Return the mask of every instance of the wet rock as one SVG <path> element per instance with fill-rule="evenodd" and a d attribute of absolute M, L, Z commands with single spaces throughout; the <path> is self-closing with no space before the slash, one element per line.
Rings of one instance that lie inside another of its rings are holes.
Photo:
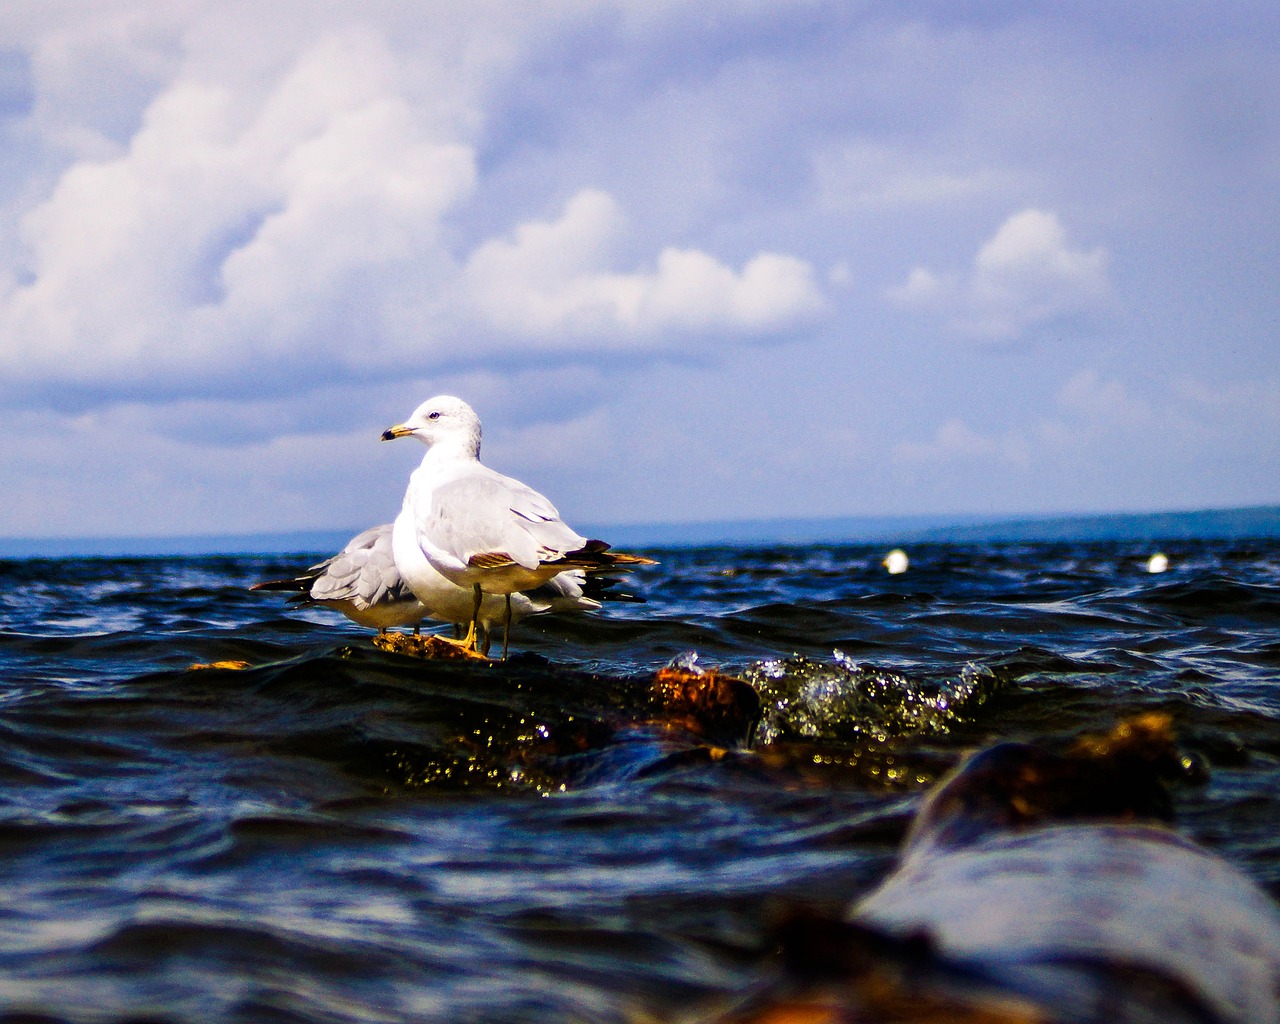
<path fill-rule="evenodd" d="M 943 1021 L 1249 1024 L 1280 1021 L 1280 911 L 1260 888 L 1230 864 L 1171 829 L 1168 785 L 1187 774 L 1166 715 L 1147 714 L 1127 720 L 1108 732 L 1045 744 L 1001 744 L 973 755 L 936 787 L 913 822 L 896 869 L 841 920 L 790 912 L 779 925 L 780 979 L 766 998 L 755 996 L 713 1019 L 740 1024 Z"/>

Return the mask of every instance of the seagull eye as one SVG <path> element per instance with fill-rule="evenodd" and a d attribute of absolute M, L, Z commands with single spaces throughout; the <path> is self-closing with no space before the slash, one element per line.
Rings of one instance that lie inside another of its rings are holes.
<path fill-rule="evenodd" d="M 440 418 L 441 412 L 435 411 L 428 414 L 428 419 L 433 420 Z"/>

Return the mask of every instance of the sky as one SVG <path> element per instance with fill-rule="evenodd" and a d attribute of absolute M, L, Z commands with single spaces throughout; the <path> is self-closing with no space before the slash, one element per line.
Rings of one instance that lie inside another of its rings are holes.
<path fill-rule="evenodd" d="M 507 2 L 15 0 L 0 12 L 0 537 L 128 536 L 358 528 L 394 518 L 421 446 L 377 439 L 432 394 L 459 394 L 482 416 L 485 462 L 544 491 L 572 525 L 865 515 L 1035 515 L 1224 507 L 1280 502 L 1280 10 L 1268 3 L 671 0 Z"/>

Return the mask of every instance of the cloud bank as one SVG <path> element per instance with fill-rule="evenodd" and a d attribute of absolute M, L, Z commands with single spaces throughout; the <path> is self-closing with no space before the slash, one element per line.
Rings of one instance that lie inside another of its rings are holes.
<path fill-rule="evenodd" d="M 664 248 L 658 256 L 654 271 L 621 273 L 606 271 L 610 243 L 622 229 L 623 215 L 616 201 L 606 193 L 587 189 L 569 201 L 559 221 L 523 224 L 511 238 L 486 242 L 473 253 L 463 270 L 472 313 L 481 323 L 514 336 L 556 346 L 584 339 L 601 346 L 679 346 L 696 336 L 717 334 L 766 335 L 795 327 L 822 311 L 823 301 L 810 264 L 794 257 L 770 253 L 756 254 L 738 273 L 698 249 Z"/>
<path fill-rule="evenodd" d="M 382 32 L 355 28 L 327 33 L 260 75 L 243 77 L 209 71 L 217 55 L 188 40 L 178 72 L 143 108 L 137 130 L 106 156 L 99 145 L 70 163 L 20 220 L 21 260 L 0 289 L 0 367 L 9 388 L 46 396 L 70 385 L 80 400 L 102 402 L 146 393 L 169 399 L 248 387 L 260 392 L 314 386 L 341 372 L 365 380 L 481 365 L 498 354 L 572 355 L 587 350 L 649 354 L 763 339 L 814 321 L 825 305 L 811 265 L 796 256 L 760 251 L 735 267 L 698 247 L 668 245 L 626 266 L 627 215 L 618 199 L 602 190 L 581 186 L 554 219 L 527 218 L 488 238 L 460 239 L 451 222 L 482 199 L 477 139 L 467 137 L 468 118 L 446 116 L 415 80 L 410 54 L 393 50 Z"/>

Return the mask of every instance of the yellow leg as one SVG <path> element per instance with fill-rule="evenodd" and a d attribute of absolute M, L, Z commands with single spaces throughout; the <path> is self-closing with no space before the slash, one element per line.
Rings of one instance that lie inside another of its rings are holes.
<path fill-rule="evenodd" d="M 504 624 L 503 649 L 502 660 L 506 662 L 508 655 L 509 638 L 512 616 L 511 595 L 507 592 L 506 597 Z"/>
<path fill-rule="evenodd" d="M 483 598 L 483 592 L 480 584 L 476 583 L 473 587 L 474 598 L 473 613 L 467 634 L 463 639 L 464 646 L 473 651 L 477 651 L 477 643 L 478 625 Z"/>
<path fill-rule="evenodd" d="M 379 633 L 371 639 L 375 647 L 393 653 L 430 659 L 456 659 L 488 661 L 487 657 L 475 649 L 473 638 L 456 639 L 434 634 L 423 634 L 412 636 L 398 632 Z"/>
<path fill-rule="evenodd" d="M 477 644 L 477 635 L 475 623 L 471 622 L 464 635 L 459 636 L 459 630 L 456 623 L 453 628 L 454 637 L 450 637 L 437 634 L 431 635 L 434 640 L 460 648 L 480 656 Z"/>

